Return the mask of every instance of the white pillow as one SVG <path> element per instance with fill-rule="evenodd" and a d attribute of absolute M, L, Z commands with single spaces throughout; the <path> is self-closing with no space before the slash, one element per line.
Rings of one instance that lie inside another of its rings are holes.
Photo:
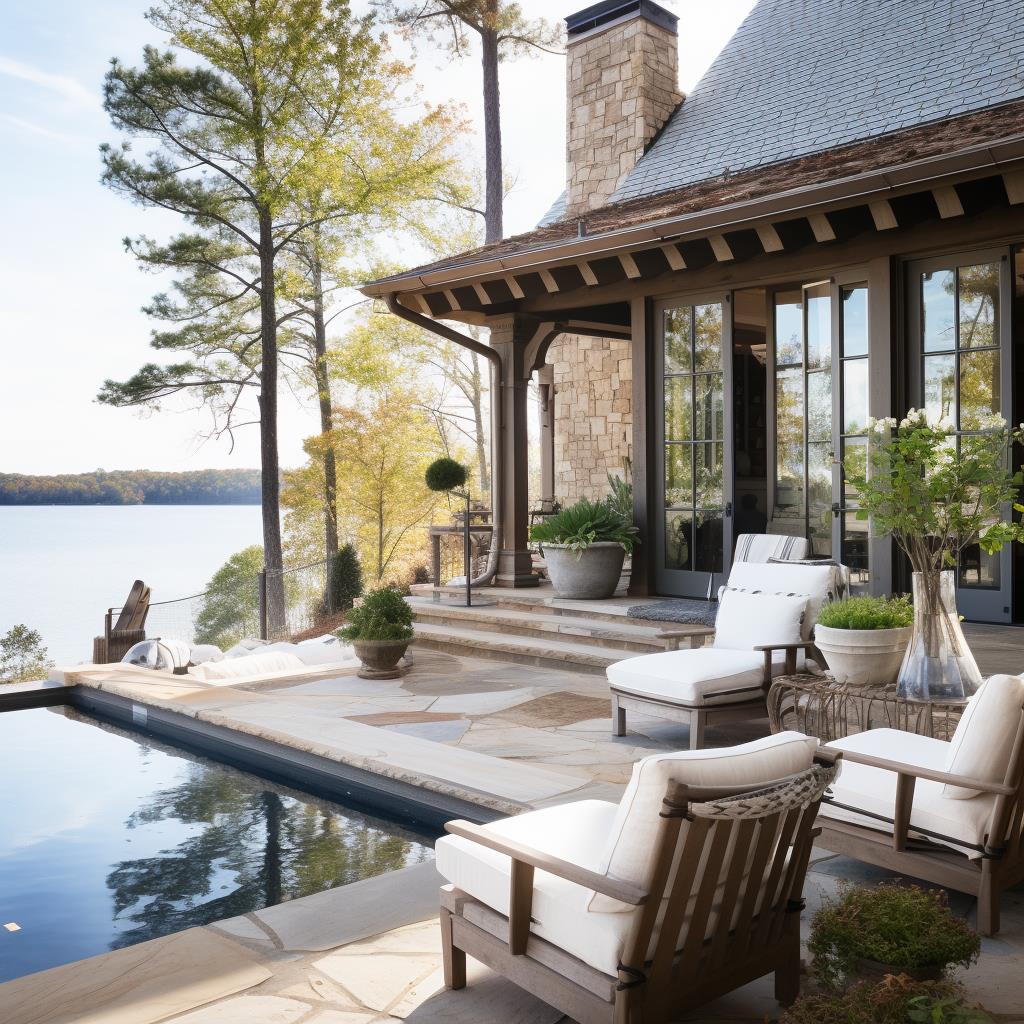
<path fill-rule="evenodd" d="M 819 611 L 824 604 L 838 596 L 838 569 L 833 565 L 824 565 L 737 562 L 732 565 L 727 585 L 732 588 L 778 594 L 794 594 L 807 595 L 807 613 L 803 624 L 802 639 L 810 639 Z"/>
<path fill-rule="evenodd" d="M 1024 703 L 1024 682 L 1019 676 L 993 675 L 984 683 L 970 701 L 960 720 L 952 738 L 945 766 L 946 772 L 995 783 L 1003 783 Z M 946 784 L 942 795 L 954 799 L 969 799 L 983 795 L 975 790 Z"/>
<path fill-rule="evenodd" d="M 746 592 L 729 587 L 722 593 L 715 623 L 714 648 L 749 651 L 761 644 L 796 643 L 802 641 L 802 625 L 808 605 L 808 595 L 788 595 Z M 773 656 L 777 660 L 784 660 L 785 652 L 779 651 Z"/>
<path fill-rule="evenodd" d="M 260 653 L 213 662 L 205 663 L 190 669 L 188 675 L 193 678 L 209 682 L 231 679 L 239 679 L 262 675 L 274 675 L 286 672 L 294 672 L 303 670 L 305 666 L 294 654 L 282 651 L 267 653 Z"/>
<path fill-rule="evenodd" d="M 649 884 L 660 826 L 664 822 L 659 813 L 670 781 L 703 786 L 730 785 L 749 785 L 753 788 L 810 768 L 818 743 L 818 739 L 796 732 L 788 731 L 736 746 L 651 755 L 636 763 L 610 832 L 608 844 L 600 869 L 606 876 L 644 886 Z M 597 912 L 628 912 L 635 908 L 594 892 L 587 909 Z"/>

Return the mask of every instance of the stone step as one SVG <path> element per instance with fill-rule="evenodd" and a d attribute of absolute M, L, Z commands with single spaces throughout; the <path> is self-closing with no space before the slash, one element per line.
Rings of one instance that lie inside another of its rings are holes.
<path fill-rule="evenodd" d="M 525 636 L 417 620 L 414 624 L 417 645 L 459 656 L 495 659 L 556 669 L 602 675 L 609 664 L 628 658 L 639 656 L 638 651 L 619 648 L 602 647 L 591 643 Z"/>
<path fill-rule="evenodd" d="M 414 598 L 411 602 L 415 612 L 417 622 L 482 630 L 493 635 L 513 635 L 543 639 L 563 639 L 569 642 L 636 653 L 651 653 L 667 649 L 666 641 L 658 638 L 662 627 L 620 617 L 617 621 L 596 620 L 592 617 L 573 616 L 568 614 L 547 614 L 535 608 L 526 609 L 496 604 L 469 608 Z"/>

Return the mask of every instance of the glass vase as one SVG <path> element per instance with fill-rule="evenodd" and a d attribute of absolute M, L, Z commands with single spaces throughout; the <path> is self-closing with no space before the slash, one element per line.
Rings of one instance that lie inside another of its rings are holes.
<path fill-rule="evenodd" d="M 975 693 L 982 683 L 981 673 L 964 637 L 956 607 L 954 576 L 953 570 L 913 572 L 913 596 L 914 616 L 912 637 L 902 663 L 898 679 L 898 696 L 911 700 L 926 701 L 933 700 L 950 701 L 965 700 Z"/>

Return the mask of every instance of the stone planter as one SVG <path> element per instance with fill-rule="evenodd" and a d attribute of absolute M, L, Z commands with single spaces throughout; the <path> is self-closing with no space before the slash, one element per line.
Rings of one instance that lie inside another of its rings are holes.
<path fill-rule="evenodd" d="M 561 544 L 544 544 L 542 550 L 551 581 L 559 597 L 574 599 L 600 599 L 612 597 L 619 583 L 625 556 L 625 549 L 618 542 L 598 541 L 579 552 Z"/>
<path fill-rule="evenodd" d="M 358 672 L 359 677 L 367 679 L 390 679 L 400 677 L 402 673 L 398 666 L 411 641 L 389 641 L 354 640 L 353 645 L 356 654 L 362 662 L 362 666 Z"/>
<path fill-rule="evenodd" d="M 815 627 L 814 642 L 826 660 L 828 668 L 836 681 L 855 686 L 878 685 L 891 685 L 896 681 L 914 629 L 910 626 L 890 629 L 864 630 L 840 629 L 819 624 Z"/>

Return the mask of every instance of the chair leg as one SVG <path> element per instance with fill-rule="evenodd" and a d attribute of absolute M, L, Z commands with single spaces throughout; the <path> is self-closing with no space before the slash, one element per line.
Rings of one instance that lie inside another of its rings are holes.
<path fill-rule="evenodd" d="M 790 1006 L 799 997 L 800 989 L 800 942 L 798 929 L 793 929 L 791 936 L 784 935 L 782 941 L 785 947 L 781 961 L 774 972 L 774 992 L 776 1000 L 783 1006 Z"/>
<path fill-rule="evenodd" d="M 689 727 L 689 749 L 693 750 L 702 749 L 704 745 L 704 736 L 706 724 L 706 712 L 702 711 L 692 711 L 690 714 Z"/>
<path fill-rule="evenodd" d="M 1000 889 L 992 875 L 991 862 L 987 861 L 982 866 L 982 876 L 977 899 L 977 919 L 978 931 L 985 936 L 991 936 L 997 933 L 1000 927 Z"/>
<path fill-rule="evenodd" d="M 613 694 L 611 699 L 612 709 L 612 736 L 621 737 L 626 735 L 626 712 L 625 708 L 620 706 L 619 701 L 617 696 Z"/>
<path fill-rule="evenodd" d="M 447 989 L 458 990 L 466 987 L 466 955 L 464 951 L 454 946 L 452 930 L 452 913 L 443 906 L 440 911 L 440 925 L 442 944 L 443 967 L 444 981 Z"/>

